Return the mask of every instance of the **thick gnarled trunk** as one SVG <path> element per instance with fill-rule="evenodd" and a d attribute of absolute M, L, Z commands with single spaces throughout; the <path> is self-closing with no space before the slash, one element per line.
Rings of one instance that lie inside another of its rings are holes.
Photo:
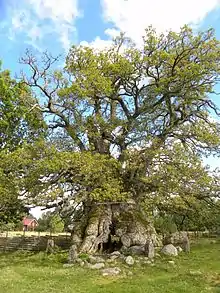
<path fill-rule="evenodd" d="M 156 241 L 156 233 L 151 223 L 137 210 L 135 205 L 123 204 L 108 204 L 98 205 L 94 204 L 88 211 L 88 214 L 84 216 L 79 225 L 74 227 L 72 240 L 74 244 L 78 245 L 78 251 L 81 253 L 95 254 L 96 252 L 111 251 L 117 247 L 117 249 L 124 248 L 128 248 L 134 246 L 144 246 L 149 240 Z"/>

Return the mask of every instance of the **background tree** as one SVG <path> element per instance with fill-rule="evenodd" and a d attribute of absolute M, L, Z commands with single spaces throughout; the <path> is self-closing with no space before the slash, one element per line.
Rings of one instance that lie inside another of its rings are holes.
<path fill-rule="evenodd" d="M 49 212 L 44 213 L 38 220 L 38 224 L 37 231 L 44 232 L 59 233 L 64 232 L 64 224 L 62 220 L 58 214 L 56 214 L 53 212 L 47 211 Z"/>
<path fill-rule="evenodd" d="M 201 201 L 210 204 L 214 197 L 218 197 L 218 181 L 202 167 L 201 156 L 219 152 L 219 124 L 210 119 L 210 113 L 219 114 L 216 106 L 208 96 L 214 93 L 214 87 L 219 80 L 220 58 L 220 43 L 215 39 L 213 30 L 196 34 L 186 25 L 177 33 L 171 32 L 159 35 L 151 28 L 147 28 L 143 41 L 142 47 L 137 47 L 122 35 L 115 39 L 111 47 L 103 51 L 98 51 L 89 47 L 73 46 L 67 57 L 64 71 L 52 70 L 57 59 L 45 53 L 41 63 L 28 52 L 21 61 L 29 66 L 32 75 L 22 77 L 23 82 L 32 89 L 39 103 L 38 107 L 44 115 L 48 127 L 53 133 L 53 137 L 61 134 L 62 140 L 51 141 L 45 145 L 41 142 L 32 147 L 28 146 L 7 157 L 2 163 L 9 174 L 14 175 L 14 184 L 26 192 L 27 198 L 40 205 L 55 206 L 60 210 L 62 216 L 71 219 L 73 224 L 73 239 L 79 246 L 80 251 L 93 252 L 110 242 L 112 235 L 117 235 L 124 245 L 141 245 L 155 232 L 149 222 L 155 209 L 164 210 L 195 207 Z"/>
<path fill-rule="evenodd" d="M 10 72 L 6 70 L 0 72 L 0 131 L 1 129 L 0 138 L 0 160 L 3 160 L 6 155 L 20 147 L 26 143 L 33 143 L 35 140 L 44 135 L 45 127 L 46 125 L 42 118 L 42 114 L 36 106 L 36 100 L 32 97 L 30 89 L 23 83 L 15 80 L 10 77 Z M 19 221 L 28 210 L 18 196 L 20 191 L 13 185 L 10 176 L 0 164 L 0 222 L 9 223 L 13 223 Z"/>

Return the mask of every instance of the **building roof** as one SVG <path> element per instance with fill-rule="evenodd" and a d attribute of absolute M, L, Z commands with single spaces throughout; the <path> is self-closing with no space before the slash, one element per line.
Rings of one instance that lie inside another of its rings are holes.
<path fill-rule="evenodd" d="M 37 220 L 33 218 L 28 218 L 26 217 L 22 220 L 24 221 L 22 221 L 24 226 L 29 226 L 34 220 L 37 224 Z"/>

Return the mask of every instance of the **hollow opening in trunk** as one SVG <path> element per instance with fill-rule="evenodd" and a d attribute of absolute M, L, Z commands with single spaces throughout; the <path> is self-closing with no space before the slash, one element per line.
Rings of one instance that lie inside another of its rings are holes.
<path fill-rule="evenodd" d="M 110 228 L 110 232 L 108 237 L 108 241 L 102 245 L 103 252 L 110 253 L 116 250 L 120 250 L 123 245 L 122 244 L 120 239 L 121 238 L 116 236 L 116 229 L 117 221 L 112 221 L 112 222 L 109 228 Z M 99 249 L 101 249 L 101 245 L 99 245 Z"/>

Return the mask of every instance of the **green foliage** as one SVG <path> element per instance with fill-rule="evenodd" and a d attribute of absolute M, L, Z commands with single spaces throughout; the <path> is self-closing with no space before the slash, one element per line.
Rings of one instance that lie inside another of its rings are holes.
<path fill-rule="evenodd" d="M 166 216 L 160 216 L 156 217 L 154 222 L 154 226 L 157 232 L 163 235 L 171 233 L 175 233 L 177 231 L 177 227 L 172 217 L 170 216 Z"/>
<path fill-rule="evenodd" d="M 32 143 L 39 137 L 43 136 L 43 129 L 45 128 L 45 124 L 42 118 L 42 114 L 37 106 L 38 104 L 37 100 L 32 96 L 29 88 L 22 82 L 18 82 L 10 77 L 10 72 L 6 70 L 4 71 L 0 71 L 0 127 L 1 131 L 0 140 L 0 156 L 1 160 L 4 160 L 4 156 L 10 152 L 20 147 L 25 143 Z M 19 198 L 20 189 L 14 184 L 13 180 L 0 163 L 0 223 L 17 223 L 27 211 L 23 203 Z"/>
<path fill-rule="evenodd" d="M 211 120 L 211 113 L 218 114 L 218 109 L 208 95 L 214 94 L 214 88 L 219 79 L 220 65 L 220 42 L 215 38 L 213 30 L 195 34 L 188 26 L 184 26 L 178 33 L 172 31 L 165 34 L 157 34 L 151 27 L 147 29 L 141 47 L 137 47 L 123 35 L 115 39 L 110 47 L 102 51 L 82 46 L 73 46 L 66 59 L 66 67 L 57 72 L 52 70 L 57 59 L 45 54 L 40 62 L 29 53 L 21 60 L 30 68 L 30 77 L 23 76 L 22 91 L 31 88 L 38 98 L 25 105 L 26 114 L 36 110 L 31 116 L 37 129 L 46 122 L 49 130 L 47 141 L 39 140 L 34 143 L 24 144 L 12 153 L 1 152 L 0 171 L 3 181 L 2 194 L 6 194 L 7 190 L 12 190 L 17 196 L 22 190 L 26 202 L 47 206 L 54 205 L 60 210 L 64 208 L 68 217 L 77 216 L 79 220 L 92 203 L 100 204 L 132 200 L 140 209 L 144 209 L 149 216 L 155 209 L 169 213 L 173 210 L 182 214 L 199 208 L 201 202 L 210 205 L 218 195 L 218 174 L 213 175 L 201 164 L 201 156 L 219 152 L 220 139 L 219 124 Z M 40 105 L 43 95 L 45 103 Z M 44 122 L 39 113 L 44 114 Z"/>
<path fill-rule="evenodd" d="M 203 231 L 207 230 L 215 233 L 219 233 L 220 218 L 219 213 L 220 208 L 219 204 L 219 200 L 216 201 L 210 202 L 196 201 L 196 205 L 189 206 L 184 208 L 180 205 L 173 208 L 166 211 L 168 212 L 158 212 L 154 219 L 155 219 L 155 228 L 161 233 L 165 234 L 167 228 L 167 232 L 175 232 L 170 229 L 165 227 L 176 227 L 177 230 L 186 231 Z"/>
<path fill-rule="evenodd" d="M 0 150 L 5 149 L 12 150 L 19 146 L 25 142 L 33 142 L 38 136 L 42 135 L 42 130 L 45 125 L 42 119 L 42 115 L 38 107 L 38 101 L 32 97 L 30 90 L 24 83 L 13 80 L 10 76 L 10 72 L 6 70 L 0 72 L 0 111 L 1 115 L 0 124 L 1 133 L 0 142 Z"/>
<path fill-rule="evenodd" d="M 60 233 L 64 231 L 64 224 L 62 220 L 59 215 L 54 213 L 55 212 L 48 212 L 44 214 L 38 220 L 38 224 L 37 231 L 41 232 L 48 231 L 52 233 Z"/>
<path fill-rule="evenodd" d="M 8 222 L 10 223 L 6 223 L 4 220 L 0 222 L 0 231 L 13 231 L 15 228 L 15 223 L 11 222 L 13 223 Z"/>

